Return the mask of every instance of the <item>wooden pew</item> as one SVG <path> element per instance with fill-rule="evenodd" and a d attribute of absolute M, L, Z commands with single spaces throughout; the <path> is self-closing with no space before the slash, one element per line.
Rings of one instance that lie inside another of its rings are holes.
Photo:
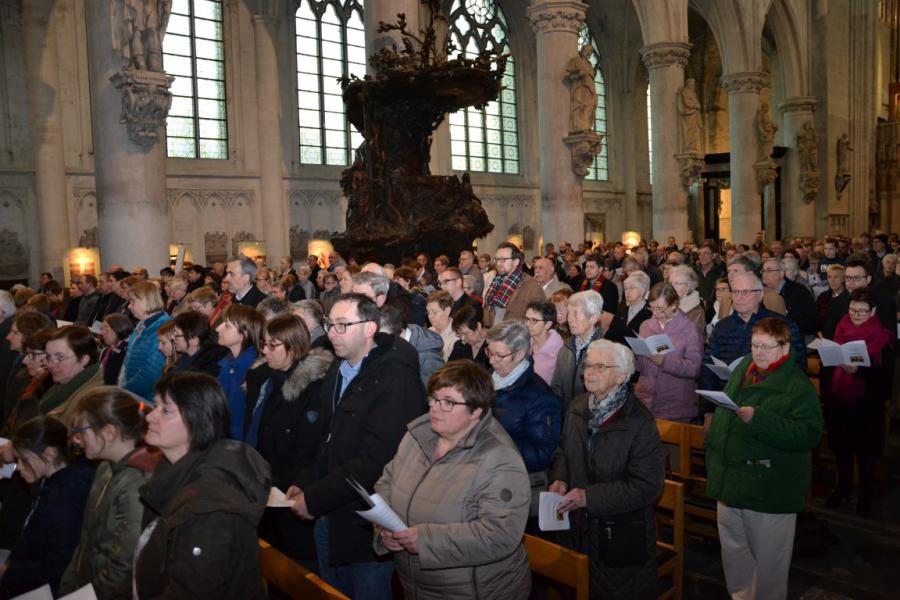
<path fill-rule="evenodd" d="M 548 541 L 526 533 L 523 537 L 523 543 L 529 562 L 532 571 L 552 581 L 561 583 L 576 590 L 576 600 L 588 600 L 589 596 L 589 565 L 587 555 L 572 551 Z"/>
<path fill-rule="evenodd" d="M 659 596 L 659 600 L 682 600 L 683 596 L 684 560 L 684 537 L 685 517 L 684 484 L 667 479 L 665 483 L 664 491 L 657 504 L 657 547 L 660 553 L 660 561 L 658 565 L 658 577 L 671 579 L 672 585 Z M 661 540 L 660 532 L 665 527 L 670 527 L 672 531 L 672 543 Z"/>
<path fill-rule="evenodd" d="M 259 543 L 259 558 L 263 578 L 267 585 L 276 588 L 294 600 L 350 600 L 349 598 L 303 567 L 290 559 L 265 541 L 260 538 Z"/>

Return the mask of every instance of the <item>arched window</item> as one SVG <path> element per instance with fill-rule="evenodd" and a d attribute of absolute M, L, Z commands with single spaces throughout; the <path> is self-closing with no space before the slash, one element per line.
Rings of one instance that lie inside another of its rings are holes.
<path fill-rule="evenodd" d="M 651 117 L 652 109 L 650 90 L 649 82 L 647 86 L 646 97 L 647 129 L 648 159 L 648 166 L 649 164 L 648 173 L 652 183 L 653 163 L 652 140 L 652 121 Z"/>
<path fill-rule="evenodd" d="M 173 97 L 167 121 L 167 156 L 174 158 L 228 159 L 228 143 L 225 92 L 225 71 L 222 8 L 222 0 L 175 0 L 163 41 L 164 66 L 166 73 L 175 77 L 171 90 Z"/>
<path fill-rule="evenodd" d="M 586 23 L 580 31 L 578 44 L 579 49 L 586 44 L 590 44 L 593 50 L 590 60 L 596 71 L 594 80 L 596 93 L 598 98 L 597 107 L 595 114 L 595 132 L 604 136 L 601 152 L 595 158 L 585 179 L 605 181 L 609 180 L 608 163 L 608 138 L 606 138 L 606 110 L 605 85 L 599 64 L 598 46 Z"/>
<path fill-rule="evenodd" d="M 487 104 L 483 109 L 467 108 L 450 115 L 451 145 L 452 166 L 454 170 L 515 174 L 519 173 L 519 163 L 516 106 L 515 63 L 510 55 L 502 81 L 503 89 L 498 100 Z M 510 53 L 507 23 L 503 12 L 494 0 L 453 0 L 449 20 L 451 40 L 455 48 L 454 56 L 476 57 L 482 51 Z"/>
<path fill-rule="evenodd" d="M 347 122 L 338 77 L 353 75 L 363 78 L 366 68 L 365 35 L 363 17 L 363 0 L 301 0 L 295 16 L 296 34 L 297 86 L 300 164 L 347 165 L 351 163 L 352 151 L 362 143 L 364 137 Z"/>

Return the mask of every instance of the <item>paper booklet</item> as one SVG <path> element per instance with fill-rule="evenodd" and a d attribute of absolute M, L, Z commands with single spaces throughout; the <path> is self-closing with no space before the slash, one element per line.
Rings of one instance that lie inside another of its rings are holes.
<path fill-rule="evenodd" d="M 659 334 L 645 338 L 640 338 L 626 337 L 625 339 L 636 355 L 642 356 L 661 355 L 674 351 L 674 346 L 668 335 L 664 334 Z"/>
<path fill-rule="evenodd" d="M 539 499 L 539 507 L 538 511 L 539 527 L 541 531 L 549 531 L 566 530 L 570 529 L 569 512 L 559 513 L 557 508 L 564 498 L 558 494 L 550 492 L 540 492 Z"/>
<path fill-rule="evenodd" d="M 817 350 L 823 365 L 827 367 L 843 365 L 867 367 L 871 365 L 870 359 L 865 342 L 860 340 L 848 342 L 842 345 L 827 339 L 819 338 L 810 343 L 808 347 Z"/>
<path fill-rule="evenodd" d="M 366 490 L 356 481 L 348 477 L 347 482 L 371 508 L 365 511 L 356 511 L 356 513 L 365 519 L 393 533 L 409 529 L 403 521 L 378 494 L 368 494 Z"/>
<path fill-rule="evenodd" d="M 728 395 L 721 391 L 703 390 L 697 390 L 696 393 L 701 396 L 707 399 L 716 405 L 732 411 L 736 411 L 739 408 Z"/>
<path fill-rule="evenodd" d="M 704 364 L 708 368 L 721 379 L 727 381 L 733 372 L 744 358 L 743 356 L 736 358 L 732 363 L 727 364 L 723 361 L 715 357 L 712 358 L 714 364 Z"/>
<path fill-rule="evenodd" d="M 284 507 L 288 508 L 293 507 L 295 501 L 286 499 L 286 494 L 276 487 L 272 487 L 269 493 L 266 506 L 269 507 Z"/>

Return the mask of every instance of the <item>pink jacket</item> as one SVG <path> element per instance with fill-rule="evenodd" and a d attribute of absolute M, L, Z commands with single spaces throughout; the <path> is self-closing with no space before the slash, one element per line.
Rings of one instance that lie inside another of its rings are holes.
<path fill-rule="evenodd" d="M 683 421 L 690 420 L 697 416 L 696 388 L 704 351 L 703 341 L 695 324 L 680 309 L 663 330 L 656 318 L 647 319 L 640 327 L 640 334 L 642 338 L 663 333 L 667 334 L 673 342 L 675 350 L 665 355 L 663 364 L 659 367 L 646 357 L 637 357 L 637 369 L 641 374 L 635 390 L 636 395 L 651 411 L 655 418 Z"/>
<path fill-rule="evenodd" d="M 538 352 L 535 350 L 533 340 L 532 343 L 532 353 L 535 373 L 539 376 L 549 385 L 551 384 L 556 365 L 557 356 L 562 347 L 564 342 L 562 338 L 556 331 L 551 329 L 547 340 Z"/>

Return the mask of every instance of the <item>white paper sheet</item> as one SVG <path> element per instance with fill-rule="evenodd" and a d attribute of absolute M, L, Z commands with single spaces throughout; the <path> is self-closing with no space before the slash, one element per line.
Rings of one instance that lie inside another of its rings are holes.
<path fill-rule="evenodd" d="M 73 325 L 74 324 L 72 321 L 58 320 L 56 322 L 58 328 L 60 327 Z"/>
<path fill-rule="evenodd" d="M 378 494 L 374 494 L 369 497 L 374 505 L 374 507 L 366 511 L 356 511 L 358 515 L 373 523 L 378 525 L 392 533 L 409 529 L 403 521 Z"/>
<path fill-rule="evenodd" d="M 625 337 L 626 341 L 632 349 L 636 355 L 642 356 L 661 355 L 674 351 L 674 346 L 668 335 L 664 334 L 661 334 L 644 338 Z"/>
<path fill-rule="evenodd" d="M 818 351 L 823 366 L 828 367 L 844 365 L 863 367 L 867 367 L 871 365 L 870 358 L 864 341 L 853 341 L 840 345 L 834 344 L 819 346 Z"/>
<path fill-rule="evenodd" d="M 539 528 L 543 531 L 549 531 L 566 530 L 570 529 L 569 512 L 561 513 L 556 509 L 563 500 L 563 496 L 550 492 L 540 492 L 539 499 L 539 510 L 538 508 Z"/>
<path fill-rule="evenodd" d="M 697 390 L 696 393 L 701 396 L 709 400 L 715 404 L 729 410 L 735 411 L 739 408 L 728 395 L 721 391 L 705 390 Z"/>
<path fill-rule="evenodd" d="M 59 600 L 97 600 L 96 592 L 91 583 L 65 596 L 58 599 Z"/>
<path fill-rule="evenodd" d="M 706 364 L 705 366 L 718 376 L 721 379 L 727 381 L 733 372 L 743 359 L 743 357 L 739 357 L 729 364 L 727 364 L 723 361 L 713 356 L 713 364 Z"/>
<path fill-rule="evenodd" d="M 294 506 L 294 501 L 286 499 L 286 494 L 276 487 L 272 487 L 270 490 L 266 506 L 269 507 L 279 507 L 290 508 Z"/>
<path fill-rule="evenodd" d="M 818 350 L 823 347 L 838 347 L 839 344 L 825 338 L 817 338 L 807 345 L 808 349 Z"/>
<path fill-rule="evenodd" d="M 46 585 L 21 595 L 12 598 L 12 600 L 53 600 L 51 589 L 48 583 Z"/>

